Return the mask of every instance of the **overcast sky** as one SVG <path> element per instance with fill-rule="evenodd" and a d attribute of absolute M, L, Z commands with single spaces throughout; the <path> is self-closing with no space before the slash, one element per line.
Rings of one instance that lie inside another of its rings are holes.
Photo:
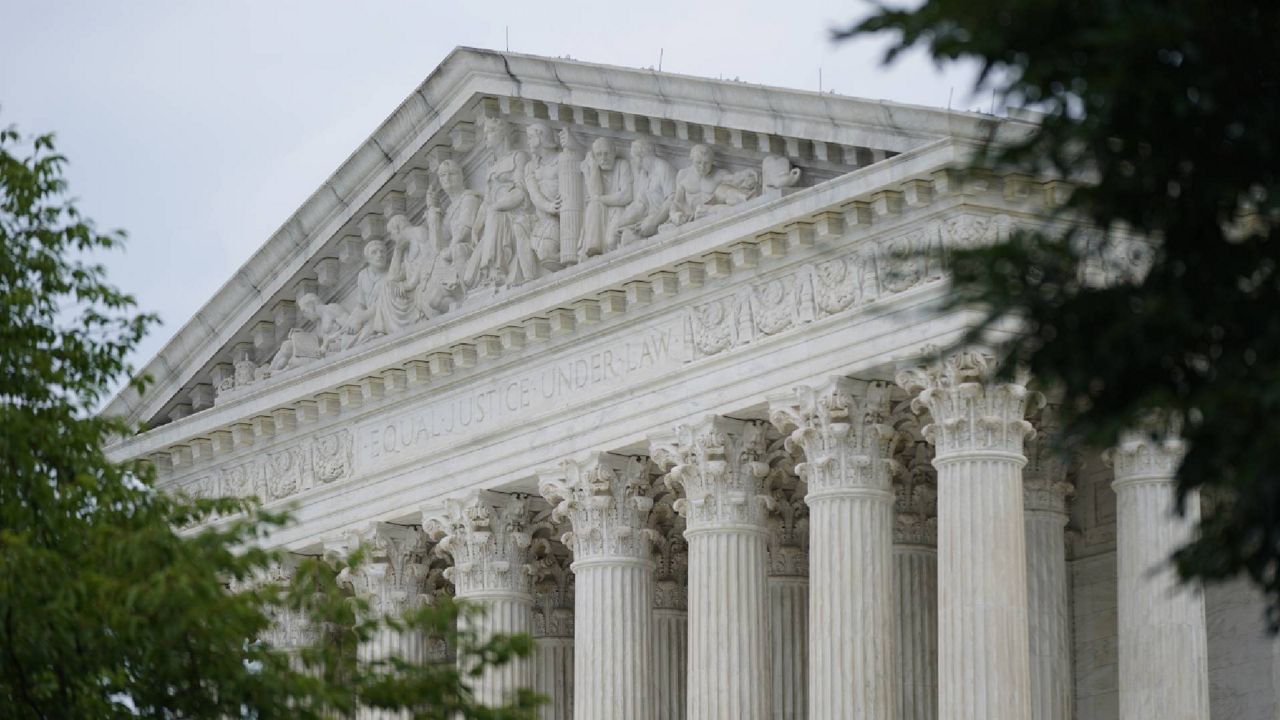
<path fill-rule="evenodd" d="M 137 297 L 143 309 L 159 313 L 164 324 L 146 340 L 134 362 L 144 365 L 239 266 L 456 45 L 504 49 L 522 52 L 634 67 L 656 66 L 662 52 L 662 70 L 817 90 L 820 67 L 824 87 L 844 94 L 947 107 L 975 109 L 984 103 L 969 95 L 971 71 L 938 72 L 919 55 L 886 69 L 879 65 L 883 42 L 831 43 L 829 30 L 868 11 L 865 3 L 848 0 L 782 1 L 778 0 L 597 2 L 489 2 L 288 0 L 146 1 L 0 0 L 0 125 L 17 124 L 24 133 L 56 131 L 59 150 L 70 158 L 69 183 L 83 211 L 103 228 L 123 228 L 131 235 L 126 251 L 106 257 L 112 281 Z"/>

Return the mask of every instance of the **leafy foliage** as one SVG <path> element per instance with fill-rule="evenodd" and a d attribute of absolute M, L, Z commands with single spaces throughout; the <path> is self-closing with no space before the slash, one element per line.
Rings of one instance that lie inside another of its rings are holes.
<path fill-rule="evenodd" d="M 1280 57 L 1273 48 L 1280 33 L 1280 4 L 1191 0 L 927 0 L 913 10 L 881 7 L 838 37 L 888 33 L 895 37 L 886 62 L 912 46 L 922 47 L 939 63 L 962 59 L 979 64 L 978 89 L 993 92 L 1009 105 L 1031 105 L 1045 112 L 1044 122 L 1023 140 L 989 144 L 975 157 L 974 167 L 1078 180 L 1061 211 L 1065 217 L 1102 235 L 1092 239 L 1082 231 L 1022 231 L 1008 245 L 960 253 L 955 261 L 956 305 L 985 308 L 989 321 L 969 338 L 974 339 L 999 318 L 1018 317 L 1022 330 L 1007 347 L 1006 368 L 1019 363 L 1063 394 L 1066 433 L 1095 447 L 1113 446 L 1120 432 L 1160 410 L 1180 419 L 1189 450 L 1177 477 L 1181 499 L 1194 489 L 1209 490 L 1216 501 L 1203 519 L 1201 536 L 1176 557 L 1183 576 L 1214 580 L 1245 572 L 1269 594 L 1273 623 L 1280 619 L 1280 442 L 1280 277 L 1278 273 L 1280 200 Z M 1152 241 L 1146 272 L 1134 274 L 1118 240 L 1127 233 Z M 1082 281 L 1101 263 L 1122 278 L 1105 285 Z"/>
<path fill-rule="evenodd" d="M 403 618 L 377 619 L 336 580 L 341 569 L 317 558 L 301 560 L 289 585 L 260 581 L 287 558 L 257 545 L 289 518 L 240 499 L 182 499 L 155 491 L 149 466 L 111 460 L 103 450 L 109 439 L 134 432 L 124 421 L 94 414 L 108 388 L 132 372 L 126 359 L 156 318 L 134 312 L 135 301 L 107 283 L 103 266 L 88 261 L 92 254 L 121 246 L 122 233 L 99 233 L 66 197 L 62 158 L 47 135 L 26 141 L 13 128 L 0 131 L 0 473 L 0 705 L 6 718 L 184 717 L 327 718 L 352 715 L 359 704 L 408 711 L 416 718 L 488 720 L 532 718 L 537 698 L 527 691 L 505 708 L 479 707 L 467 685 L 485 667 L 529 654 L 531 641 L 524 637 L 481 639 L 455 628 L 458 618 L 477 611 L 446 602 L 414 611 Z M 410 665 L 395 659 L 358 664 L 355 649 L 383 627 L 410 629 L 451 642 L 468 673 L 451 664 Z M 317 642 L 294 657 L 258 641 L 275 615 L 299 612 L 317 629 Z"/>

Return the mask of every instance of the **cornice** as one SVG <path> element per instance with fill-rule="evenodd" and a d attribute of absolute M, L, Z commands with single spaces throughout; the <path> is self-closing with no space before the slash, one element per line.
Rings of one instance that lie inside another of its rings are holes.
<path fill-rule="evenodd" d="M 785 134 L 813 141 L 872 146 L 899 153 L 938 137 L 956 138 L 960 143 L 980 141 L 991 130 L 991 117 L 779 88 L 459 47 L 434 70 L 174 336 L 142 371 L 157 378 L 157 384 L 143 397 L 130 388 L 114 398 L 104 411 L 136 422 L 155 416 L 171 401 L 172 394 L 208 368 L 220 351 L 276 301 L 285 298 L 301 273 L 354 228 L 354 224 L 403 172 L 417 166 L 418 155 L 446 141 L 451 125 L 485 96 L 599 108 L 612 113 L 679 119 L 679 123 L 733 128 L 749 132 Z M 1023 127 L 1014 121 L 1000 127 Z"/>

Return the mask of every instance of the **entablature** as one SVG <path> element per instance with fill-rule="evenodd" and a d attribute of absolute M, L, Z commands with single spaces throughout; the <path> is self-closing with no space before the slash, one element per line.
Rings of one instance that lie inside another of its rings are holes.
<path fill-rule="evenodd" d="M 872 165 L 945 136 L 964 144 L 986 138 L 994 121 L 981 116 L 752 85 L 518 55 L 459 49 L 436 70 L 304 205 L 145 369 L 160 380 L 145 398 L 125 391 L 107 410 L 155 426 L 213 406 L 221 391 L 230 399 L 243 394 L 264 366 L 271 367 L 294 329 L 313 334 L 318 318 L 308 318 L 307 305 L 339 305 L 329 314 L 351 313 L 365 249 L 396 235 L 391 220 L 402 214 L 419 234 L 427 233 L 433 204 L 447 215 L 455 205 L 437 179 L 441 162 L 454 161 L 462 170 L 464 192 L 484 193 L 494 159 L 512 157 L 538 160 L 539 150 L 496 149 L 483 142 L 485 119 L 500 119 L 516 130 L 541 124 L 551 133 L 568 131 L 559 159 L 562 164 L 571 145 L 587 156 L 596 138 L 632 145 L 644 138 L 671 175 L 697 145 L 716 153 L 703 180 L 716 179 L 716 190 L 664 217 L 670 229 L 646 228 L 639 235 L 671 236 L 682 224 L 734 206 L 759 206 L 805 185 L 819 185 L 840 174 Z M 531 235 L 547 224 L 545 214 L 528 207 Z M 561 240 L 559 264 L 574 264 L 572 241 Z M 305 338 L 293 345 L 305 346 L 299 355 L 320 355 L 325 350 Z M 452 311 L 450 298 L 437 287 L 435 301 Z"/>
<path fill-rule="evenodd" d="M 946 187 L 946 173 L 926 182 L 911 180 L 915 201 L 907 203 L 903 184 L 851 175 L 779 200 L 777 204 L 718 221 L 665 245 L 638 248 L 604 270 L 550 285 L 472 317 L 444 322 L 435 332 L 368 349 L 361 357 L 313 368 L 298 377 L 135 437 L 119 455 L 155 457 L 164 486 L 200 494 L 256 495 L 268 502 L 332 496 L 441 461 L 441 456 L 470 453 L 482 464 L 496 438 L 536 431 L 549 437 L 574 436 L 557 428 L 606 411 L 612 422 L 627 414 L 619 399 L 642 393 L 682 395 L 681 387 L 714 385 L 721 365 L 769 362 L 790 366 L 845 346 L 848 362 L 880 364 L 909 355 L 940 336 L 964 331 L 961 319 L 932 317 L 929 309 L 945 288 L 941 268 L 931 262 L 948 248 L 1000 241 L 1017 224 L 1041 222 L 1045 208 L 1043 194 L 1007 194 L 1000 182 Z M 870 172 L 901 178 L 912 162 L 932 168 L 949 154 L 941 146 L 893 159 L 907 169 L 877 168 Z M 853 326 L 882 317 L 884 329 L 863 332 Z M 442 431 L 437 425 L 460 423 L 466 418 L 467 432 Z M 904 331 L 903 340 L 880 341 L 880 333 Z M 461 483 L 476 481 L 456 469 L 447 473 Z M 425 434 L 432 441 L 405 443 L 403 436 Z M 793 345 L 798 357 L 787 358 L 781 347 Z M 628 417 L 622 425 L 645 424 Z"/>

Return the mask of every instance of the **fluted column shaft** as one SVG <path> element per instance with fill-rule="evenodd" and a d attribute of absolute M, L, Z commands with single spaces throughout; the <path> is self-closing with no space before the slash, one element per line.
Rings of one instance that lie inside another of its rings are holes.
<path fill-rule="evenodd" d="M 685 519 L 689 558 L 688 585 L 689 634 L 687 720 L 766 720 L 771 715 L 771 663 L 766 566 L 767 552 L 767 499 L 761 483 L 769 468 L 759 460 L 766 448 L 764 423 L 713 417 L 695 425 L 680 427 L 674 437 L 653 440 L 655 460 L 670 468 L 667 484 L 683 488 L 685 496 L 676 505 Z"/>
<path fill-rule="evenodd" d="M 1174 477 L 1182 455 L 1182 444 L 1174 439 L 1161 444 L 1136 434 L 1128 436 L 1112 455 L 1115 474 L 1117 541 L 1120 690 L 1120 719 L 1159 718 L 1163 720 L 1207 720 L 1209 716 L 1208 657 L 1203 593 L 1197 583 L 1182 585 L 1170 560 L 1173 552 L 1190 540 L 1199 516 L 1198 497 L 1188 497 L 1185 516 L 1176 516 Z"/>
<path fill-rule="evenodd" d="M 956 457 L 937 460 L 939 495 L 938 519 L 940 650 L 940 717 L 946 720 L 964 720 L 980 717 L 996 720 L 1016 720 L 1031 717 L 1025 543 L 1021 489 L 1021 461 L 1002 457 Z"/>
<path fill-rule="evenodd" d="M 807 717 L 809 581 L 805 576 L 773 575 L 768 580 L 771 643 L 773 651 L 772 670 L 773 720 Z"/>
<path fill-rule="evenodd" d="M 423 596 L 428 570 L 422 560 L 426 549 L 424 536 L 418 528 L 386 523 L 374 523 L 356 534 L 352 540 L 367 545 L 372 561 L 342 571 L 338 580 L 349 587 L 367 603 L 367 611 L 371 617 L 381 620 L 398 619 L 417 607 Z M 364 665 L 375 666 L 393 658 L 416 664 L 426 664 L 426 641 L 421 633 L 413 630 L 399 630 L 381 625 L 357 649 L 357 659 Z M 407 717 L 407 713 L 360 706 L 356 716 L 362 720 L 388 720 Z"/>
<path fill-rule="evenodd" d="M 573 564 L 577 586 L 575 662 L 575 719 L 582 720 L 594 718 L 649 719 L 653 718 L 652 651 L 652 563 L 638 559 L 579 560 Z"/>
<path fill-rule="evenodd" d="M 481 642 L 498 635 L 531 634 L 533 629 L 533 598 L 529 593 L 506 592 L 471 592 L 465 593 L 460 590 L 457 595 L 458 599 L 474 603 L 483 609 L 483 613 L 469 619 L 466 626 Z M 533 666 L 530 658 L 515 658 L 501 667 L 487 667 L 480 677 L 473 681 L 472 685 L 476 698 L 485 705 L 499 705 L 509 700 L 513 692 L 521 688 L 532 688 L 534 684 Z"/>
<path fill-rule="evenodd" d="M 810 556 L 811 578 L 810 622 L 811 634 L 810 691 L 812 712 L 816 718 L 857 718 L 894 717 L 896 701 L 891 684 L 897 669 L 897 644 L 893 635 L 893 568 L 891 539 L 893 514 L 890 496 L 867 498 L 834 498 L 810 502 L 810 527 L 813 538 Z"/>
<path fill-rule="evenodd" d="M 463 617 L 463 630 L 473 633 L 477 641 L 483 643 L 496 635 L 533 634 L 532 568 L 529 563 L 530 534 L 528 501 L 525 497 L 484 491 L 478 491 L 461 498 L 448 499 L 444 513 L 428 516 L 425 526 L 428 533 L 438 540 L 438 548 L 453 557 L 454 565 L 446 571 L 446 577 L 454 582 L 457 600 L 473 603 L 483 610 L 480 615 Z M 485 705 L 500 705 L 510 700 L 517 690 L 532 688 L 534 684 L 533 665 L 529 658 L 514 658 L 502 667 L 488 667 L 472 684 L 476 698 Z M 458 663 L 470 661 L 460 654 Z M 460 667 L 465 674 L 471 667 Z"/>
<path fill-rule="evenodd" d="M 903 720 L 936 720 L 938 716 L 937 647 L 938 622 L 937 607 L 937 552 L 934 546 L 917 544 L 899 544 L 894 546 L 894 557 L 897 610 L 896 631 L 900 652 L 898 699 L 899 717 Z"/>
<path fill-rule="evenodd" d="M 776 720 L 808 717 L 808 617 L 809 613 L 808 512 L 802 487 L 795 481 L 794 474 L 784 466 L 775 467 L 771 472 L 773 506 L 769 519 L 771 535 L 769 546 L 768 571 L 769 610 L 772 654 L 772 717 Z"/>
<path fill-rule="evenodd" d="M 650 519 L 655 538 L 654 555 L 657 567 L 655 573 L 654 631 L 655 683 L 655 720 L 682 720 L 686 717 L 688 638 L 687 586 L 688 557 L 683 522 L 673 510 L 674 495 L 663 494 L 661 504 L 655 507 Z"/>
<path fill-rule="evenodd" d="M 887 448 L 891 430 L 879 422 L 887 412 L 888 390 L 883 384 L 836 378 L 819 390 L 804 388 L 772 404 L 771 419 L 780 430 L 789 433 L 788 443 L 803 448 L 806 462 L 796 468 L 808 485 L 810 547 L 808 702 L 812 718 L 874 720 L 897 717 L 896 682 L 899 652 L 894 632 L 894 587 L 892 546 L 895 517 Z"/>
<path fill-rule="evenodd" d="M 539 717 L 543 720 L 568 720 L 573 717 L 574 642 L 572 637 L 538 637 L 536 643 L 534 674 L 535 678 L 534 689 L 540 694 L 549 699 L 539 710 Z"/>
<path fill-rule="evenodd" d="M 654 610 L 655 698 L 655 720 L 683 720 L 686 716 L 687 688 L 688 627 L 688 614 L 686 609 L 658 608 Z"/>
<path fill-rule="evenodd" d="M 1025 531 L 1028 575 L 1029 640 L 1032 717 L 1045 720 L 1072 720 L 1074 703 L 1072 678 L 1069 582 L 1066 562 L 1065 529 L 1068 520 L 1065 499 L 1069 485 L 1028 479 L 1025 494 Z"/>
<path fill-rule="evenodd" d="M 927 408 L 934 422 L 925 428 L 925 437 L 934 444 L 937 481 L 939 624 L 939 717 L 945 720 L 1026 720 L 1031 714 L 1026 560 L 1022 476 L 1024 439 L 1034 434 L 1024 416 L 1029 395 L 1021 384 L 990 382 L 994 360 L 981 354 L 966 352 L 946 358 L 939 365 L 899 373 L 899 382 L 910 391 L 921 391 L 914 405 Z"/>
<path fill-rule="evenodd" d="M 766 720 L 771 714 L 771 666 L 767 588 L 765 571 L 766 537 L 764 529 L 698 530 L 685 531 L 689 546 L 689 645 L 688 720 L 715 720 L 721 718 L 741 718 L 745 720 Z"/>
<path fill-rule="evenodd" d="M 397 657 L 414 664 L 425 664 L 426 660 L 425 642 L 420 633 L 409 631 L 398 631 L 383 627 L 376 631 L 370 640 L 360 645 L 357 651 L 357 658 L 366 662 L 377 661 Z"/>
<path fill-rule="evenodd" d="M 575 576 L 574 719 L 613 718 L 620 720 L 653 720 L 653 640 L 654 564 L 650 558 L 650 540 L 645 528 L 652 500 L 644 494 L 649 484 L 647 458 L 594 453 L 583 461 L 566 460 L 559 472 L 545 473 L 538 489 L 555 506 L 554 516 L 569 518 L 574 531 L 564 536 L 575 557 L 572 567 Z"/>
<path fill-rule="evenodd" d="M 571 561 L 567 554 L 561 554 L 548 544 L 535 564 L 536 581 L 534 585 L 534 637 L 535 641 L 534 664 L 535 690 L 548 701 L 539 708 L 540 720 L 571 720 L 573 713 L 574 655 L 574 576 L 570 568 Z"/>

